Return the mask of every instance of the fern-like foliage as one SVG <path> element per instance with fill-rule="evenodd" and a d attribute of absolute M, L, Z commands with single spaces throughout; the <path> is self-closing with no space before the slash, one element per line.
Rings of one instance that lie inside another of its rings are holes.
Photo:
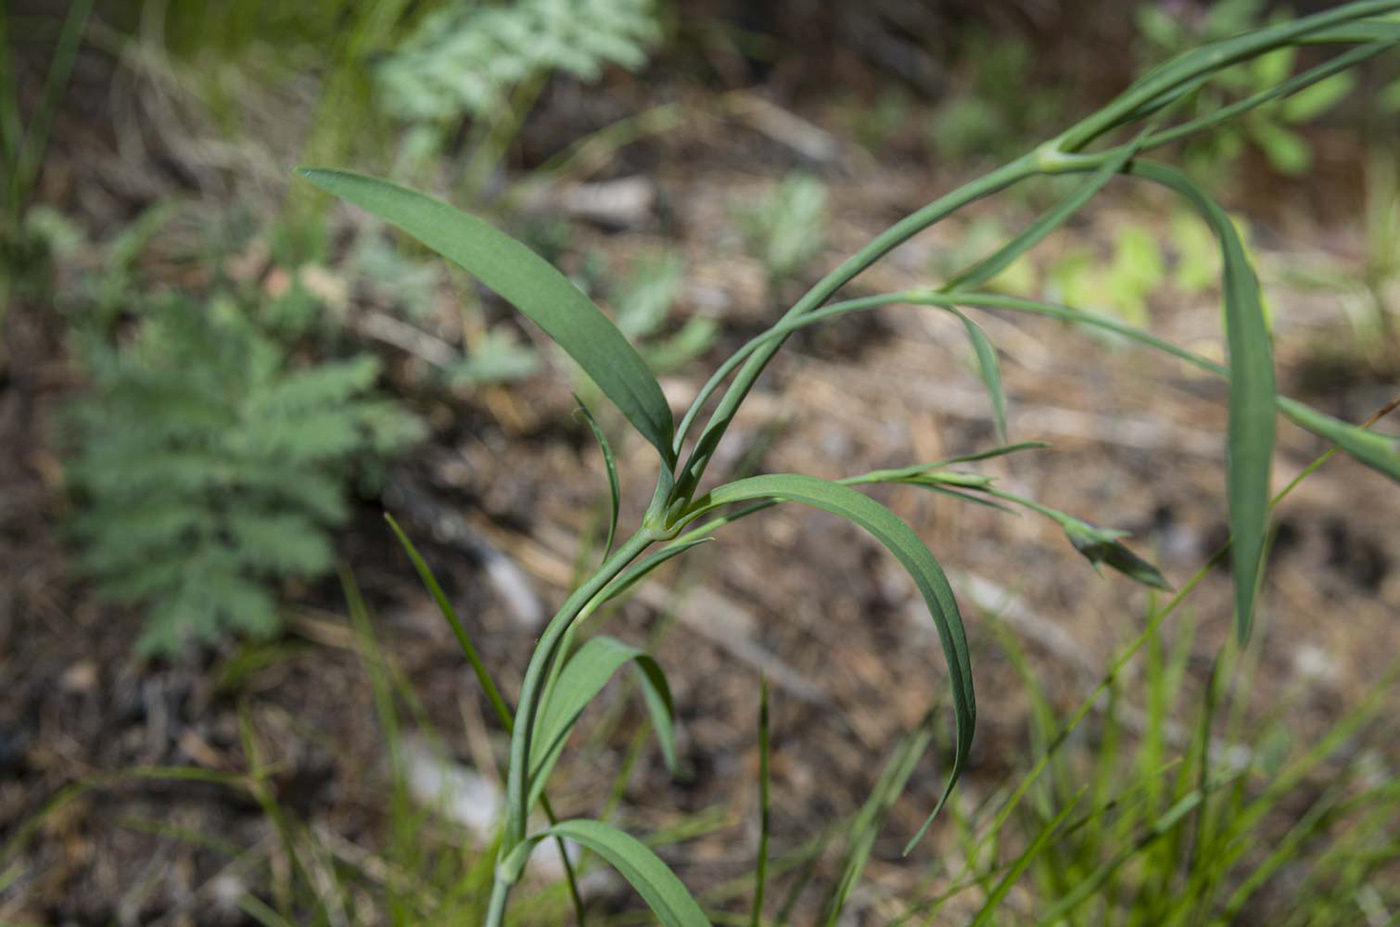
<path fill-rule="evenodd" d="M 428 14 L 398 49 L 379 64 L 375 76 L 385 111 L 405 121 L 446 121 L 464 116 L 487 117 L 500 108 L 513 88 L 528 79 L 559 71 L 586 81 L 595 80 L 608 63 L 635 70 L 647 63 L 649 47 L 661 37 L 653 0 L 522 0 L 506 5 L 485 5 L 467 0 Z"/>
<path fill-rule="evenodd" d="M 212 641 L 231 630 L 266 636 L 280 626 L 271 583 L 280 577 L 319 575 L 333 564 L 328 529 L 347 518 L 346 483 L 355 462 L 388 454 L 421 435 L 421 425 L 390 402 L 365 398 L 378 374 L 378 362 L 368 355 L 313 366 L 293 367 L 283 347 L 256 329 L 238 304 L 228 298 L 201 303 L 171 296 L 147 309 L 129 340 L 115 347 L 93 333 L 85 334 L 84 354 L 93 375 L 92 392 L 69 407 L 73 451 L 68 472 L 84 503 L 70 525 L 82 543 L 81 562 L 112 600 L 149 606 L 147 627 L 138 648 L 152 654 L 173 654 L 189 640 Z"/>

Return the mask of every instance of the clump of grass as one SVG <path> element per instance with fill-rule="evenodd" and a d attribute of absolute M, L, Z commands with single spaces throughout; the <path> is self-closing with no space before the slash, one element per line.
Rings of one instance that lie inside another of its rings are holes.
<path fill-rule="evenodd" d="M 647 363 L 603 312 L 550 264 L 485 222 L 423 195 L 371 178 L 329 170 L 302 170 L 305 179 L 395 225 L 464 269 L 531 318 L 574 359 L 657 454 L 659 479 L 644 518 L 573 592 L 537 640 L 512 718 L 505 819 L 485 923 L 503 924 L 510 895 L 534 847 L 545 839 L 569 838 L 599 855 L 624 875 L 664 924 L 707 924 L 706 912 L 664 863 L 637 838 L 595 819 L 563 820 L 532 831 L 528 823 L 554 762 L 586 702 L 625 664 L 640 667 L 656 733 L 670 755 L 670 705 L 661 669 L 642 654 L 596 636 L 575 651 L 572 645 L 580 624 L 658 565 L 705 541 L 726 524 L 782 502 L 802 504 L 839 515 L 871 532 L 904 566 L 929 607 L 947 660 L 956 733 L 947 784 L 911 848 L 947 801 L 964 768 L 977 719 L 969 652 L 959 606 L 938 562 L 916 534 L 884 506 L 851 487 L 869 483 L 905 483 L 971 501 L 1025 505 L 1058 521 L 1082 554 L 1152 586 L 1166 585 L 1159 572 L 1121 544 L 1121 535 L 1000 491 L 984 476 L 950 468 L 969 459 L 880 471 L 834 482 L 796 473 L 762 475 L 700 488 L 716 449 L 759 375 L 793 331 L 839 315 L 885 305 L 1036 313 L 1098 328 L 1171 354 L 1225 378 L 1230 386 L 1225 487 L 1232 536 L 1235 618 L 1240 643 L 1250 635 L 1265 547 L 1275 420 L 1279 413 L 1386 475 L 1400 481 L 1400 455 L 1392 439 L 1326 416 L 1276 393 L 1270 337 L 1255 275 L 1240 235 L 1220 205 L 1185 174 L 1145 156 L 1150 150 L 1188 138 L 1300 91 L 1400 43 L 1400 24 L 1384 17 L 1400 9 L 1394 0 L 1365 0 L 1191 50 L 1148 73 L 1102 109 L 1052 139 L 905 217 L 821 279 L 769 329 L 743 346 L 718 368 L 678 423 Z M 1162 186 L 1200 214 L 1220 244 L 1227 368 L 1119 321 L 1046 302 L 982 292 L 981 287 L 1088 203 L 1110 180 L 1121 175 Z M 967 206 L 1031 179 L 1086 174 L 1084 183 L 1017 236 L 941 286 L 828 303 L 842 288 L 904 241 Z M 1203 91 L 1226 68 L 1298 45 L 1345 44 L 1355 47 L 1295 76 L 1277 75 L 1274 83 L 1211 111 L 1172 124 L 1174 108 Z M 828 922 L 836 919 L 863 866 L 867 836 L 902 787 L 924 746 L 917 739 L 893 758 L 848 849 L 841 883 L 825 909 Z M 1196 786 L 1148 823 L 1150 835 L 1170 834 L 1221 788 L 1202 762 Z M 975 325 L 968 325 L 995 409 L 1004 405 L 994 351 Z M 1067 914 L 1118 869 L 1114 856 L 1047 913 Z M 1064 809 L 1048 820 L 1051 831 L 1068 825 Z M 1090 147 L 1126 130 L 1133 134 L 1107 146 Z M 985 452 L 983 458 L 1022 449 L 1012 444 Z M 1218 832 L 1201 828 L 1203 853 Z M 1229 902 L 1209 910 L 1228 914 Z M 1033 854 L 1016 865 L 1034 866 Z"/>

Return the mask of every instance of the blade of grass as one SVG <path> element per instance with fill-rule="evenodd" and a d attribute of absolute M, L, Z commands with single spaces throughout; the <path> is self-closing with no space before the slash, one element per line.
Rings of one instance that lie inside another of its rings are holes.
<path fill-rule="evenodd" d="M 9 191 L 10 206 L 14 219 L 18 218 L 37 178 L 47 146 L 50 125 L 68 82 L 95 0 L 73 0 L 64 19 L 57 45 L 46 76 L 40 103 L 30 120 L 17 147 Z M 5 114 L 4 121 L 8 127 L 5 133 L 7 137 L 18 123 L 17 100 L 13 117 Z"/>
<path fill-rule="evenodd" d="M 900 740 L 889 757 L 880 776 L 850 827 L 843 856 L 841 875 L 824 905 L 819 921 L 829 927 L 835 924 L 849 896 L 864 870 L 877 836 L 894 804 L 902 793 L 915 767 L 925 752 L 932 738 L 935 713 L 931 708 L 918 725 Z"/>
<path fill-rule="evenodd" d="M 605 559 L 611 551 L 619 518 L 620 496 L 620 482 L 614 454 L 606 436 L 585 404 L 575 395 L 578 406 L 600 447 L 607 472 L 610 494 L 610 521 L 603 554 Z"/>
<path fill-rule="evenodd" d="M 989 895 L 987 900 L 972 921 L 970 927 L 979 927 L 990 922 L 992 917 L 1011 888 L 1045 848 L 1064 821 L 1075 808 L 1083 794 L 1083 790 L 1069 802 L 1049 821 L 1043 826 L 1029 845 L 1016 859 Z"/>
<path fill-rule="evenodd" d="M 450 602 L 426 562 L 395 519 L 386 512 L 384 518 L 409 557 L 422 582 L 429 591 L 456 638 L 459 646 L 472 668 L 483 690 L 502 724 L 509 730 L 513 722 L 511 713 Z"/>
<path fill-rule="evenodd" d="M 755 870 L 755 882 L 751 921 L 752 927 L 760 927 L 767 877 L 770 835 L 771 830 L 770 783 L 770 751 L 771 745 L 769 707 L 769 688 L 766 674 L 760 674 L 760 683 L 758 723 L 759 755 L 759 801 L 760 835 Z"/>
<path fill-rule="evenodd" d="M 954 309 L 952 311 L 962 323 L 974 348 L 981 378 L 992 402 L 993 420 L 998 440 L 1006 442 L 1007 436 L 1005 395 L 995 348 L 983 329 L 964 314 Z"/>
<path fill-rule="evenodd" d="M 1232 571 L 1235 583 L 1237 635 L 1242 642 L 1249 638 L 1257 592 L 1262 576 L 1267 516 L 1270 502 L 1270 475 L 1275 436 L 1275 386 L 1270 332 L 1264 318 L 1258 283 L 1234 224 L 1219 204 L 1184 174 L 1165 165 L 1146 161 L 1132 162 L 1129 171 L 1179 193 L 1195 206 L 1219 239 L 1224 270 L 1223 292 L 1230 373 L 1227 473 L 1229 521 L 1233 539 Z"/>

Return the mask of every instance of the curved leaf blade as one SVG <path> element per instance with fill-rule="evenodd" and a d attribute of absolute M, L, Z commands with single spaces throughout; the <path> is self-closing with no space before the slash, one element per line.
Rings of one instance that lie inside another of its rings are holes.
<path fill-rule="evenodd" d="M 519 845 L 502 864 L 511 881 L 517 880 L 529 853 L 540 840 L 553 836 L 571 840 L 601 856 L 629 882 L 666 927 L 710 927 L 710 922 L 698 904 L 675 875 L 645 844 L 618 829 L 597 820 L 579 819 L 561 822 L 540 833 L 532 835 Z"/>
<path fill-rule="evenodd" d="M 644 651 L 608 636 L 599 636 L 589 640 L 566 662 L 542 711 L 536 734 L 531 743 L 529 805 L 533 806 L 578 719 L 588 705 L 620 668 L 630 662 L 635 664 L 646 704 L 668 768 L 673 773 L 677 767 L 674 727 L 674 708 L 668 682 L 659 664 Z"/>
<path fill-rule="evenodd" d="M 951 310 L 962 322 L 976 355 L 980 375 L 992 403 L 995 429 L 998 441 L 1007 442 L 1006 403 L 1000 370 L 995 348 L 983 329 L 975 322 L 959 310 Z"/>
<path fill-rule="evenodd" d="M 1191 202 L 1212 228 L 1220 243 L 1224 268 L 1223 288 L 1226 335 L 1230 366 L 1227 483 L 1230 525 L 1234 544 L 1234 572 L 1237 634 L 1242 643 L 1249 637 L 1263 560 L 1270 495 L 1270 475 L 1275 436 L 1276 394 L 1270 333 L 1263 313 L 1258 282 L 1239 235 L 1225 210 L 1184 174 L 1159 162 L 1135 161 L 1129 171 L 1175 191 Z"/>
<path fill-rule="evenodd" d="M 672 414 L 657 381 L 638 353 L 611 321 L 577 286 L 532 250 L 485 221 L 418 192 L 363 175 L 326 169 L 298 168 L 300 176 L 324 190 L 389 222 L 453 263 L 462 267 L 538 324 L 557 343 L 573 357 L 631 423 L 658 451 L 669 468 L 674 463 Z"/>
<path fill-rule="evenodd" d="M 603 554 L 604 560 L 611 551 L 619 518 L 620 500 L 620 482 L 614 452 L 606 436 L 585 404 L 575 394 L 575 398 L 581 412 L 599 445 L 602 453 L 608 477 L 610 494 L 610 521 Z"/>
<path fill-rule="evenodd" d="M 939 564 L 914 531 L 882 504 L 848 487 L 815 477 L 795 474 L 755 476 L 717 487 L 705 496 L 696 499 L 686 517 L 687 522 L 714 509 L 738 502 L 772 499 L 801 503 L 842 517 L 871 533 L 900 561 L 915 582 L 932 615 L 949 670 L 956 724 L 956 738 L 952 768 L 943 794 L 910 846 L 919 840 L 948 799 L 964 767 L 977 720 L 969 653 L 963 623 L 953 593 Z"/>

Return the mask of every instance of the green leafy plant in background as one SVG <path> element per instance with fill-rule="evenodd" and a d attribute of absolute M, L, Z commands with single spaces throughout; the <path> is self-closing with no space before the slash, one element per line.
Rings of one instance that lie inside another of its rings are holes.
<path fill-rule="evenodd" d="M 373 68 L 379 108 L 394 119 L 415 127 L 405 139 L 399 159 L 410 168 L 436 152 L 465 117 L 477 123 L 469 144 L 471 160 L 464 169 L 462 198 L 470 203 L 479 194 L 551 74 L 563 73 L 585 82 L 597 81 L 607 64 L 638 71 L 649 61 L 649 48 L 661 39 L 655 0 L 520 0 L 505 5 L 459 0 L 423 16 L 415 29 Z"/>
<path fill-rule="evenodd" d="M 959 56 L 964 79 L 949 97 L 937 106 L 927 129 L 929 143 L 936 154 L 947 159 L 1006 156 L 1064 111 L 1063 81 L 1037 80 L 1033 65 L 1037 49 L 1031 41 L 1015 35 L 996 34 L 982 29 L 970 29 Z"/>
<path fill-rule="evenodd" d="M 421 425 L 396 404 L 367 397 L 378 376 L 378 362 L 370 355 L 296 367 L 283 346 L 257 329 L 237 300 L 218 294 L 203 303 L 178 295 L 154 298 L 137 319 L 135 334 L 115 345 L 95 331 L 85 333 L 83 355 L 91 371 L 93 391 L 70 407 L 73 448 L 68 474 L 85 503 L 69 524 L 83 546 L 81 562 L 107 598 L 146 607 L 146 630 L 138 646 L 148 654 L 176 654 L 188 641 L 212 642 L 232 631 L 267 636 L 281 627 L 272 583 L 285 577 L 316 577 L 332 567 L 329 529 L 349 517 L 347 490 L 356 467 L 385 457 L 421 435 Z"/>
<path fill-rule="evenodd" d="M 804 326 L 880 306 L 1030 313 L 1091 327 L 1162 351 L 1225 379 L 1229 385 L 1225 490 L 1231 535 L 1236 630 L 1240 642 L 1249 639 L 1263 566 L 1276 421 L 1278 413 L 1398 482 L 1400 453 L 1393 438 L 1339 421 L 1276 393 L 1270 335 L 1262 309 L 1258 283 L 1239 233 L 1222 207 L 1182 172 L 1145 156 L 1151 150 L 1189 137 L 1310 86 L 1400 43 L 1400 23 L 1380 18 L 1400 10 L 1400 0 L 1364 0 L 1189 51 L 1143 76 L 1107 105 L 1040 146 L 908 215 L 822 278 L 775 323 L 720 365 L 678 423 L 647 364 L 618 328 L 584 293 L 543 259 L 482 220 L 413 191 L 356 174 L 308 168 L 301 175 L 323 189 L 394 224 L 459 266 L 531 318 L 576 361 L 658 456 L 658 482 L 646 514 L 571 594 L 540 636 L 519 690 L 511 720 L 505 818 L 486 922 L 502 925 L 511 893 L 533 848 L 546 838 L 571 838 L 599 854 L 632 884 L 663 924 L 707 924 L 703 908 L 645 843 L 597 820 L 563 821 L 532 830 L 530 814 L 545 799 L 547 773 L 586 700 L 600 688 L 590 667 L 575 667 L 589 649 L 571 647 L 581 623 L 660 564 L 691 549 L 731 522 L 780 503 L 796 503 L 839 515 L 871 533 L 904 566 L 928 607 L 946 659 L 955 731 L 945 790 L 909 848 L 921 839 L 963 773 L 977 720 L 969 650 L 958 604 L 937 560 L 911 528 L 854 484 L 906 483 L 989 502 L 1029 503 L 1060 523 L 1082 554 L 1150 583 L 1161 576 L 1123 547 L 1118 534 L 1005 494 L 975 474 L 945 473 L 956 460 L 883 471 L 835 481 L 799 474 L 768 474 L 702 487 L 708 466 L 741 404 L 787 337 Z M 1105 184 L 1119 175 L 1160 186 L 1199 213 L 1215 235 L 1220 249 L 1227 367 L 1183 349 L 1123 321 L 1044 301 L 983 291 L 979 288 L 1083 208 Z M 829 302 L 848 283 L 909 238 L 967 206 L 1031 178 L 1086 174 L 1084 182 L 1018 235 L 940 286 Z M 1216 111 L 1169 122 L 1176 104 L 1189 99 L 1224 69 L 1292 45 L 1353 45 L 1319 65 Z M 489 693 L 497 691 L 455 615 L 443 609 Z M 990 344 L 979 344 L 994 409 L 1004 404 Z M 857 881 L 866 854 L 853 844 L 842 885 Z M 894 774 L 871 819 L 890 805 L 908 776 Z M 1174 806 L 1164 828 L 1190 813 L 1193 806 Z M 998 813 L 1011 815 L 1029 782 Z M 1090 148 L 1129 126 L 1131 136 Z M 828 923 L 839 916 L 843 895 L 828 910 Z M 657 723 L 657 732 L 666 746 L 671 726 Z M 1012 451 L 1014 446 L 989 450 L 978 458 Z"/>
<path fill-rule="evenodd" d="M 751 247 L 764 264 L 770 289 L 795 277 L 824 248 L 828 216 L 826 186 L 820 179 L 807 172 L 795 171 L 783 178 L 775 188 L 757 202 L 737 204 L 735 212 Z"/>
<path fill-rule="evenodd" d="M 1379 145 L 1369 154 L 1364 171 L 1365 188 L 1364 239 L 1359 262 L 1307 256 L 1282 268 L 1282 281 L 1315 292 L 1339 295 L 1355 336 L 1349 353 L 1367 359 L 1382 372 L 1395 363 L 1395 351 L 1400 342 L 1400 166 L 1390 145 Z M 1400 114 L 1400 100 L 1396 100 L 1395 112 Z"/>
<path fill-rule="evenodd" d="M 1255 146 L 1281 175 L 1302 176 L 1312 164 L 1312 147 L 1300 127 L 1327 113 L 1355 88 L 1355 79 L 1345 71 L 1312 85 L 1304 91 L 1254 107 L 1242 118 L 1210 135 L 1193 137 L 1183 152 L 1188 168 L 1213 181 L 1221 181 L 1249 146 Z M 1140 5 L 1136 16 L 1140 37 L 1151 50 L 1148 56 L 1155 61 L 1167 59 L 1205 41 L 1223 39 L 1249 30 L 1264 17 L 1266 0 L 1225 0 L 1200 11 L 1194 24 L 1170 14 L 1159 4 Z M 1198 115 L 1217 111 L 1233 100 L 1270 89 L 1285 80 L 1296 68 L 1297 48 L 1284 47 L 1220 72 L 1210 86 L 1201 88 L 1192 104 Z"/>
<path fill-rule="evenodd" d="M 658 373 L 669 373 L 681 368 L 707 350 L 714 342 L 718 333 L 717 323 L 708 317 L 692 314 L 672 334 L 662 334 L 673 312 L 684 277 L 684 262 L 678 254 L 668 252 L 640 260 L 619 282 L 613 300 L 616 324 L 625 336 L 634 343 L 650 367 Z"/>

